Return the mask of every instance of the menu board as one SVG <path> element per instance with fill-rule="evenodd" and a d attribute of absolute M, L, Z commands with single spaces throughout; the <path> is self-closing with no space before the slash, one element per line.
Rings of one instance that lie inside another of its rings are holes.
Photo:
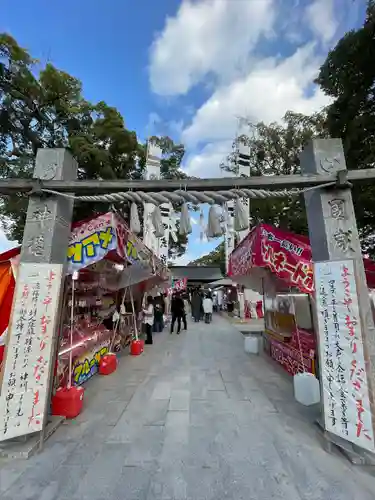
<path fill-rule="evenodd" d="M 354 269 L 354 264 L 352 260 L 320 262 L 315 263 L 315 283 L 319 333 L 320 356 L 324 405 L 325 426 L 328 431 L 367 450 L 374 451 L 374 434 L 369 395 L 368 379 L 365 367 L 364 349 Z"/>
<path fill-rule="evenodd" d="M 2 381 L 0 399 L 0 441 L 41 431 L 43 427 L 48 403 L 48 385 L 53 357 L 53 338 L 58 318 L 58 308 L 61 285 L 63 265 L 57 264 L 45 264 L 21 263 L 19 267 L 13 310 L 8 333 L 8 341 L 5 365 Z"/>

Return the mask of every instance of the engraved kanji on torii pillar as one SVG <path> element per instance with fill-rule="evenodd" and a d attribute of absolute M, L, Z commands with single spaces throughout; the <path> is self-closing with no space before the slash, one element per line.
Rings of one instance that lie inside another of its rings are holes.
<path fill-rule="evenodd" d="M 304 194 L 309 230 L 309 234 L 313 261 L 322 263 L 336 261 L 346 262 L 352 259 L 355 273 L 354 280 L 357 289 L 359 318 L 354 319 L 362 331 L 362 339 L 357 340 L 363 344 L 367 379 L 373 424 L 374 424 L 375 352 L 375 330 L 365 273 L 361 248 L 350 186 L 345 185 L 337 187 L 308 188 Z M 338 139 L 313 139 L 301 154 L 301 174 L 312 175 L 336 174 L 341 171 L 346 172 L 346 164 L 342 141 Z M 361 421 L 360 410 L 356 411 L 357 422 Z M 352 375 L 345 372 L 345 376 L 349 381 Z M 343 342 L 347 344 L 352 340 L 345 338 Z M 320 374 L 325 369 L 321 365 Z M 346 305 L 340 304 L 336 307 L 343 307 Z M 319 356 L 322 362 L 322 351 Z M 347 397 L 353 397 L 350 392 Z M 334 308 L 329 303 L 328 307 Z M 337 360 L 332 362 L 337 364 Z"/>
<path fill-rule="evenodd" d="M 30 197 L 22 246 L 20 263 L 18 268 L 11 319 L 9 324 L 3 374 L 0 393 L 0 441 L 44 431 L 47 421 L 53 374 L 53 363 L 56 353 L 63 283 L 67 264 L 67 251 L 69 242 L 74 202 L 72 198 L 35 192 Z M 77 176 L 77 163 L 66 149 L 42 149 L 37 152 L 34 178 L 42 180 L 75 180 Z"/>

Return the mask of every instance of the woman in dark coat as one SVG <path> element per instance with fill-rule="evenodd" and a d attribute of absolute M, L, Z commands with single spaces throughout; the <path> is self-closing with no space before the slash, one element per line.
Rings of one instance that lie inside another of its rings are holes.
<path fill-rule="evenodd" d="M 197 290 L 193 292 L 193 293 L 191 301 L 192 317 L 193 316 L 195 322 L 199 322 L 201 317 L 202 302 L 202 298 L 200 293 Z"/>

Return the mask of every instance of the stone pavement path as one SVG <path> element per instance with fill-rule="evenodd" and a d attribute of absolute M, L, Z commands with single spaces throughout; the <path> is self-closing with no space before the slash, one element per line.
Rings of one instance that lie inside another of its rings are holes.
<path fill-rule="evenodd" d="M 76 420 L 65 424 L 49 439 L 43 452 L 27 461 L 0 462 L 0 499 L 8 500 L 274 500 L 373 500 L 375 496 L 375 480 L 370 471 L 352 467 L 341 455 L 329 455 L 322 448 L 317 431 L 313 428 L 314 410 L 303 408 L 293 401 L 291 381 L 273 362 L 262 357 L 250 357 L 244 353 L 242 335 L 224 319 L 215 315 L 212 325 L 190 323 L 188 332 L 171 336 L 166 332 L 155 335 L 155 343 L 140 357 L 123 356 L 117 372 L 107 377 L 95 377 L 86 385 L 85 410 Z"/>

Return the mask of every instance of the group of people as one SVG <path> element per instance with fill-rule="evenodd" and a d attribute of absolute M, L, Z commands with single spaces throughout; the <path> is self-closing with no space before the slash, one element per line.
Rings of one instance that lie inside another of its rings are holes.
<path fill-rule="evenodd" d="M 197 289 L 193 291 L 191 298 L 191 308 L 192 316 L 195 322 L 198 322 L 204 318 L 205 323 L 210 323 L 212 319 L 213 307 L 213 301 L 211 293 L 204 293 Z"/>
<path fill-rule="evenodd" d="M 187 330 L 187 315 L 190 309 L 191 315 L 196 323 L 204 319 L 205 323 L 211 323 L 214 306 L 214 302 L 211 293 L 203 293 L 201 290 L 197 289 L 192 292 L 190 298 L 187 293 L 183 294 L 180 291 L 173 294 L 171 302 L 171 320 L 170 333 L 174 333 L 176 322 L 177 324 L 177 334 L 180 334 L 182 325 L 184 330 Z M 154 298 L 150 296 L 147 297 L 146 304 L 143 309 L 143 321 L 146 338 L 145 344 L 153 344 L 152 332 L 160 332 L 164 330 L 165 304 L 164 297 L 160 295 Z"/>

